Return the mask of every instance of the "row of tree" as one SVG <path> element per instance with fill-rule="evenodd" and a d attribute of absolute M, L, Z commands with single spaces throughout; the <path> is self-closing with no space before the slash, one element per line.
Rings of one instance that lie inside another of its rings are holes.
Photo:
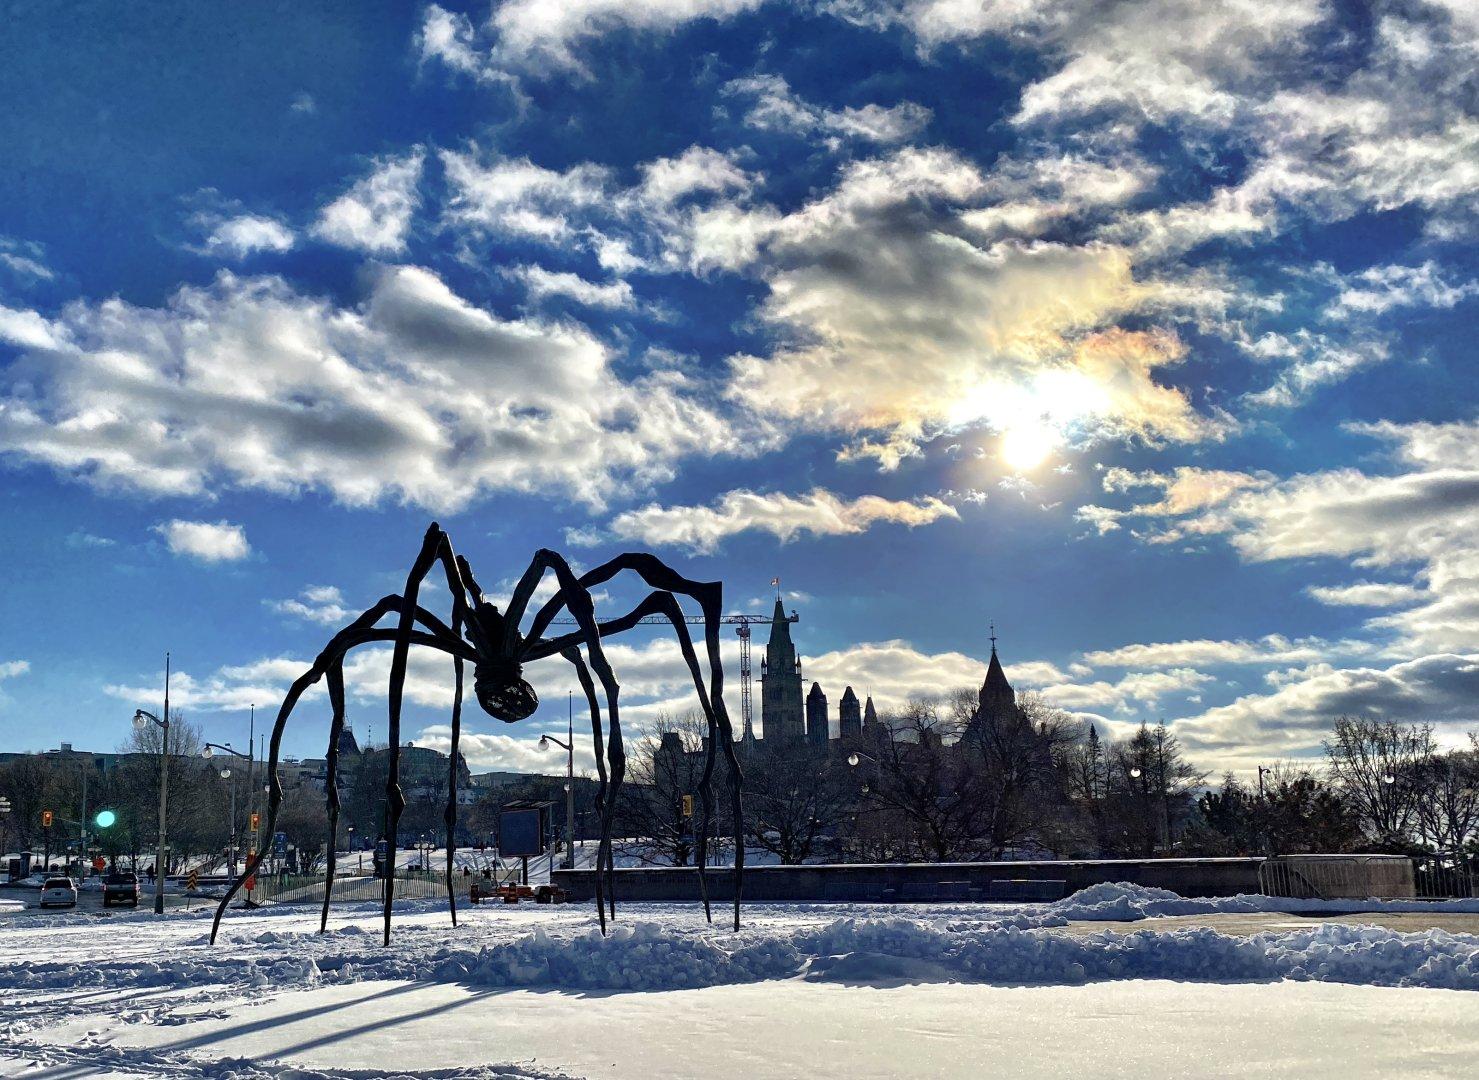
<path fill-rule="evenodd" d="M 1473 856 L 1479 849 L 1479 740 L 1457 751 L 1440 749 L 1430 727 L 1348 718 L 1335 720 L 1320 764 L 1281 764 L 1260 772 L 1256 786 L 1229 774 L 1212 787 L 1165 725 L 1144 725 L 1125 739 L 1110 740 L 1029 694 L 1006 717 L 979 718 L 973 690 L 918 702 L 885 716 L 879 728 L 834 749 L 760 743 L 744 763 L 746 843 L 784 861 L 954 861 L 1019 857 L 1128 857 L 1367 851 Z M 0 817 L 0 850 L 48 850 L 58 862 L 86 819 L 91 850 L 141 866 L 154 862 L 162 732 L 151 725 L 133 732 L 115 769 L 95 770 L 65 755 L 30 755 L 0 765 L 0 788 L 14 811 Z M 696 857 L 702 726 L 691 716 L 661 721 L 636 747 L 616 810 L 624 854 L 652 863 L 687 866 Z M 248 848 L 250 811 L 261 809 L 262 764 L 250 778 L 243 762 L 201 758 L 201 732 L 179 715 L 170 728 L 168 824 L 172 868 L 187 860 Z M 366 754 L 341 780 L 340 848 L 369 846 L 384 830 L 385 754 Z M 500 805 L 516 797 L 563 801 L 562 779 L 530 777 L 458 807 L 458 844 L 492 843 Z M 328 833 L 324 795 L 315 784 L 288 784 L 276 827 L 301 855 L 317 856 Z M 444 838 L 445 783 L 410 790 L 399 833 L 402 844 Z M 590 839 L 599 829 L 593 781 L 576 781 L 577 836 Z M 711 851 L 724 860 L 732 830 L 723 797 L 717 798 Z M 107 829 L 91 823 L 101 808 L 115 812 Z M 40 825 L 46 809 L 54 812 L 50 834 Z"/>
<path fill-rule="evenodd" d="M 938 701 L 920 700 L 884 717 L 880 729 L 834 749 L 760 744 L 744 763 L 746 845 L 773 853 L 783 864 L 810 861 L 960 861 L 1025 857 L 1137 857 L 1369 851 L 1473 856 L 1479 849 L 1479 741 L 1465 749 L 1441 750 L 1430 727 L 1342 717 L 1333 723 L 1322 762 L 1263 768 L 1254 787 L 1229 774 L 1214 788 L 1165 725 L 1143 725 L 1126 739 L 1110 740 L 1032 695 L 1025 696 L 1014 714 L 993 719 L 977 716 L 975 692 L 961 691 Z M 694 858 L 696 818 L 685 817 L 683 795 L 697 793 L 703 764 L 700 727 L 695 717 L 661 720 L 634 758 L 618 810 L 619 831 L 629 855 L 654 863 L 686 865 Z M 721 860 L 730 829 L 720 798 L 714 832 Z"/>

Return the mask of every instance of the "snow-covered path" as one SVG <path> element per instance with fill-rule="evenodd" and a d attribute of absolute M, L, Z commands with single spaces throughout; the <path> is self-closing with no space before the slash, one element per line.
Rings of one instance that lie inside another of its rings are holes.
<path fill-rule="evenodd" d="M 464 909 L 457 929 L 433 901 L 408 902 L 398 911 L 391 946 L 382 949 L 375 905 L 335 907 L 327 934 L 318 935 L 316 909 L 289 906 L 229 914 L 216 949 L 208 947 L 208 913 L 77 915 L 4 923 L 6 952 L 0 963 L 0 1075 L 55 1080 L 88 1074 L 269 1077 L 296 1069 L 366 1079 L 388 1075 L 717 1077 L 817 1076 L 1282 1075 L 1359 1077 L 1453 1075 L 1461 1055 L 1479 1052 L 1472 1022 L 1479 1004 L 1479 936 L 1315 921 L 1242 937 L 1165 918 L 1289 907 L 1263 897 L 1189 902 L 1147 889 L 1102 886 L 1059 904 L 1010 908 L 971 904 L 889 909 L 846 905 L 752 905 L 739 935 L 708 925 L 695 905 L 628 905 L 610 937 L 598 935 L 590 908 L 486 905 Z M 1141 920 L 1116 930 L 1064 932 L 1069 919 Z"/>
<path fill-rule="evenodd" d="M 259 1003 L 215 1001 L 201 1008 L 208 1018 L 182 1024 L 117 1026 L 89 1018 L 65 1025 L 48 1034 L 63 1049 L 11 1055 L 11 1075 L 58 1080 L 89 1060 L 121 1072 L 153 1072 L 163 1062 L 185 1074 L 233 1071 L 222 1059 L 329 1073 L 440 1072 L 486 1063 L 530 1076 L 561 1072 L 591 1078 L 705 1077 L 709 1080 L 756 1080 L 814 1075 L 865 1078 L 1083 1077 L 1252 1076 L 1321 1078 L 1462 1076 L 1479 1052 L 1473 997 L 1461 991 L 1415 990 L 1285 982 L 1265 986 L 1129 981 L 1073 987 L 997 987 L 943 983 L 885 986 L 788 980 L 692 990 L 588 995 L 553 991 L 476 989 L 457 985 L 374 981 L 292 992 Z"/>

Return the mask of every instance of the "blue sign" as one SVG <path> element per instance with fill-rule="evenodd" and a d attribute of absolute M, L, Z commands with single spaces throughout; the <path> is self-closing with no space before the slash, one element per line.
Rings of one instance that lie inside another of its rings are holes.
<path fill-rule="evenodd" d="M 274 854 L 281 856 L 286 854 L 288 838 L 286 832 L 276 832 L 273 839 Z"/>

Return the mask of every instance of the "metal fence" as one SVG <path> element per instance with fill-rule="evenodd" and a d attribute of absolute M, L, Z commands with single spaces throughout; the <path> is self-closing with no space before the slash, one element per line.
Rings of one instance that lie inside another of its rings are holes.
<path fill-rule="evenodd" d="M 1326 856 L 1271 856 L 1259 868 L 1259 892 L 1271 896 L 1311 899 L 1430 899 L 1475 897 L 1476 876 L 1471 861 L 1441 856 L 1416 857 L 1372 855 Z"/>
<path fill-rule="evenodd" d="M 1475 896 L 1475 874 L 1472 860 L 1440 856 L 1425 856 L 1414 859 L 1415 892 L 1418 897 L 1439 899 L 1456 898 L 1470 898 Z"/>
<path fill-rule="evenodd" d="M 259 876 L 252 897 L 256 901 L 271 901 L 277 903 L 322 903 L 325 893 L 325 878 L 322 874 L 310 875 L 283 874 L 269 877 Z M 369 876 L 340 876 L 335 877 L 332 894 L 332 903 L 354 903 L 383 900 L 385 883 L 382 879 Z M 447 889 L 442 874 L 406 872 L 395 875 L 393 893 L 397 899 L 447 898 Z"/>

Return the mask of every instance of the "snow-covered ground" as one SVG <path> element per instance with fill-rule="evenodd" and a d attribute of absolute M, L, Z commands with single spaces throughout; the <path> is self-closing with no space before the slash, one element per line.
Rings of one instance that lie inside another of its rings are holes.
<path fill-rule="evenodd" d="M 1204 928 L 1157 928 L 1159 916 L 1310 909 L 1259 896 L 1195 902 L 1132 886 L 1110 885 L 1049 905 L 898 907 L 831 905 L 751 905 L 739 935 L 708 925 L 695 905 L 627 905 L 611 935 L 600 937 L 589 906 L 464 906 L 455 931 L 443 907 L 424 901 L 400 905 L 390 948 L 382 948 L 374 905 L 335 908 L 327 935 L 318 935 L 316 911 L 294 906 L 229 913 L 216 948 L 208 947 L 209 913 L 67 915 L 5 923 L 0 961 L 0 1076 L 61 1077 L 102 1070 L 124 1075 L 277 1075 L 290 1067 L 332 1075 L 621 1076 L 1055 1076 L 1268 1075 L 1361 1077 L 1458 1075 L 1479 1049 L 1479 937 L 1438 931 L 1414 934 L 1346 923 L 1321 923 L 1238 938 Z M 1082 918 L 1141 919 L 1129 932 L 1062 933 L 1060 926 Z"/>

